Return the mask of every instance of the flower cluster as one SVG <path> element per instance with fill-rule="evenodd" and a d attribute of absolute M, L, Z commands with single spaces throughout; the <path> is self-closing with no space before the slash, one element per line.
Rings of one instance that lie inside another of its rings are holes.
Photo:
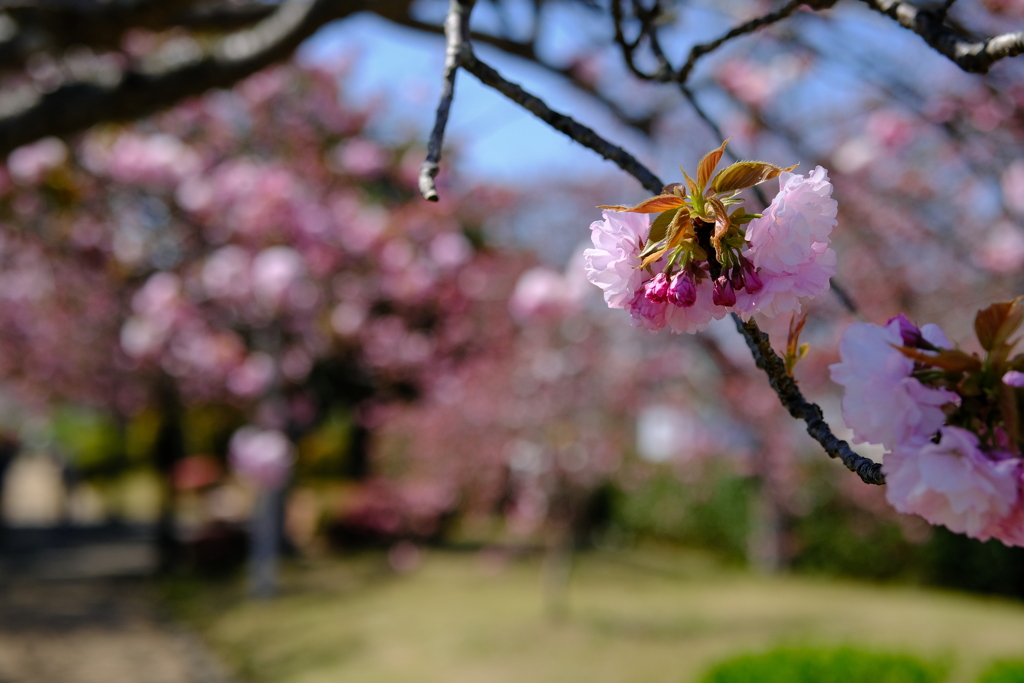
<path fill-rule="evenodd" d="M 831 366 L 832 380 L 844 386 L 843 415 L 854 436 L 853 442 L 882 444 L 887 450 L 882 467 L 887 479 L 887 500 L 900 512 L 920 515 L 930 522 L 984 541 L 994 537 L 1009 545 L 1024 545 L 1024 462 L 1021 458 L 1021 418 L 1024 354 L 1008 357 L 1016 341 L 1007 341 L 1024 318 L 1024 308 L 1019 300 L 991 306 L 978 314 L 975 325 L 982 347 L 987 353 L 984 359 L 955 349 L 937 325 L 917 327 L 901 314 L 882 327 L 866 323 L 851 324 L 840 342 L 841 362 Z"/>
<path fill-rule="evenodd" d="M 829 288 L 829 279 L 835 272 L 836 253 L 828 246 L 830 232 L 836 224 L 837 207 L 825 169 L 818 167 L 805 177 L 765 162 L 738 162 L 711 176 L 724 151 L 724 144 L 701 160 L 696 181 L 684 173 L 687 183 L 667 186 L 664 192 L 633 207 L 606 205 L 602 220 L 591 224 L 593 247 L 584 252 L 588 279 L 603 290 L 608 306 L 629 310 L 633 324 L 654 331 L 667 327 L 676 333 L 704 330 L 712 319 L 720 319 L 733 310 L 744 315 L 759 311 L 769 316 L 800 311 L 800 298 L 813 298 Z M 729 207 L 740 203 L 739 191 L 778 176 L 781 189 L 763 215 L 749 214 L 742 207 L 729 212 Z M 648 217 L 659 213 L 653 222 Z"/>

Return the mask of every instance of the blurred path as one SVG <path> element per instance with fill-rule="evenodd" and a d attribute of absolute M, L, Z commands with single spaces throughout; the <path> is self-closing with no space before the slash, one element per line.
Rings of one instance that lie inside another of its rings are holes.
<path fill-rule="evenodd" d="M 174 624 L 158 607 L 150 583 L 139 575 L 147 563 L 140 561 L 133 542 L 76 542 L 38 552 L 12 552 L 11 534 L 7 534 L 7 542 L 0 545 L 0 574 L 0 683 L 230 683 L 230 677 L 195 636 Z"/>

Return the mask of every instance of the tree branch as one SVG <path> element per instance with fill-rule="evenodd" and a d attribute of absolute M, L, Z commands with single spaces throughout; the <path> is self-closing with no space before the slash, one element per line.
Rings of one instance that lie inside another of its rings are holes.
<path fill-rule="evenodd" d="M 788 412 L 795 418 L 804 420 L 807 425 L 807 433 L 820 443 L 830 457 L 839 458 L 847 468 L 858 475 L 865 483 L 879 485 L 886 483 L 881 469 L 881 464 L 853 452 L 847 443 L 834 436 L 825 420 L 819 405 L 806 401 L 793 379 L 786 372 L 784 362 L 772 349 L 768 335 L 761 331 L 753 319 L 743 322 L 737 314 L 731 314 L 737 329 L 744 337 L 758 367 L 766 372 L 771 386 Z"/>
<path fill-rule="evenodd" d="M 450 0 L 449 11 L 445 22 L 446 50 L 442 91 L 436 114 L 435 123 L 429 140 L 427 157 L 420 167 L 418 183 L 422 196 L 429 201 L 439 201 L 434 180 L 438 173 L 442 150 L 444 133 L 454 95 L 455 81 L 458 69 L 463 62 L 469 50 L 469 20 L 475 0 Z"/>
<path fill-rule="evenodd" d="M 660 193 L 665 185 L 650 171 L 625 150 L 607 141 L 590 128 L 579 123 L 567 116 L 551 109 L 540 99 L 524 90 L 518 85 L 505 80 L 495 69 L 480 61 L 469 49 L 462 66 L 486 85 L 494 88 L 547 123 L 552 127 L 611 161 L 641 182 L 645 188 L 655 194 Z"/>
<path fill-rule="evenodd" d="M 607 108 L 617 118 L 625 124 L 648 136 L 651 134 L 654 116 L 635 117 L 629 114 L 619 104 L 603 94 L 596 86 L 580 78 L 571 67 L 560 67 L 542 59 L 536 54 L 533 43 L 514 40 L 470 30 L 470 39 L 475 42 L 484 43 L 495 47 L 508 54 L 526 60 L 568 80 L 575 86 Z M 444 35 L 444 27 L 408 18 L 392 20 L 398 25 L 428 33 Z"/>
<path fill-rule="evenodd" d="M 1024 32 L 1019 31 L 1002 34 L 980 41 L 972 41 L 944 24 L 946 6 L 939 12 L 928 11 L 901 0 L 861 0 L 869 7 L 892 18 L 902 26 L 918 34 L 931 47 L 948 58 L 966 72 L 987 73 L 994 63 L 1004 58 L 1024 54 Z"/>
<path fill-rule="evenodd" d="M 372 4 L 374 11 L 394 11 L 399 4 L 403 14 L 410 0 L 370 3 L 365 1 L 340 3 L 329 0 L 286 0 L 268 17 L 251 28 L 233 33 L 215 42 L 207 52 L 185 62 L 125 70 L 113 83 L 75 82 L 64 85 L 52 92 L 39 95 L 0 117 L 0 155 L 5 155 L 15 148 L 45 136 L 70 134 L 104 121 L 132 120 L 167 107 L 186 97 L 199 94 L 211 88 L 228 86 L 265 67 L 288 57 L 303 40 L 328 21 L 366 9 Z"/>
<path fill-rule="evenodd" d="M 777 22 L 788 17 L 800 7 L 806 5 L 814 9 L 819 9 L 832 5 L 836 0 L 792 0 L 778 10 L 756 18 L 732 29 L 717 39 L 706 43 L 696 45 L 692 48 L 686 61 L 679 70 L 675 78 L 680 83 L 685 83 L 699 58 L 713 51 L 729 40 L 755 31 L 763 27 Z"/>

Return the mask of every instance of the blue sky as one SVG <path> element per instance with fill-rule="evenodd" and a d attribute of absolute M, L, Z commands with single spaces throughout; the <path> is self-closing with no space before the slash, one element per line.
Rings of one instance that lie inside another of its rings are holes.
<path fill-rule="evenodd" d="M 301 58 L 314 61 L 344 55 L 355 57 L 354 68 L 345 86 L 347 98 L 357 102 L 383 97 L 390 115 L 372 127 L 376 135 L 404 140 L 413 135 L 425 141 L 433 122 L 440 89 L 444 54 L 443 38 L 400 27 L 367 13 L 327 26 L 302 46 Z M 553 130 L 498 93 L 480 84 L 468 73 L 460 72 L 445 142 L 459 146 L 459 172 L 509 183 L 543 174 L 584 176 L 615 171 L 615 166 L 561 134 Z M 568 113 L 616 143 L 624 146 L 645 160 L 651 162 L 649 144 L 642 136 L 620 124 L 583 93 L 567 86 L 565 81 L 537 66 L 503 55 L 485 45 L 476 47 L 479 54 L 511 79 L 544 99 L 552 108 Z"/>

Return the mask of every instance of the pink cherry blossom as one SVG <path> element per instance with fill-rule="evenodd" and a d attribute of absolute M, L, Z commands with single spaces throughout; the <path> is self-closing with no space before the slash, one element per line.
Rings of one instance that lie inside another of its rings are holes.
<path fill-rule="evenodd" d="M 594 247 L 583 252 L 588 280 L 603 290 L 605 300 L 610 308 L 625 308 L 635 299 L 635 295 L 642 282 L 650 276 L 639 268 L 640 262 L 639 253 L 642 244 L 647 238 L 650 228 L 649 216 L 645 214 L 623 213 L 605 210 L 602 219 L 591 224 L 591 236 Z"/>
<path fill-rule="evenodd" d="M 734 306 L 737 302 L 737 297 L 734 289 L 728 278 L 723 275 L 716 279 L 713 285 L 713 303 L 720 306 Z"/>
<path fill-rule="evenodd" d="M 662 329 L 666 323 L 666 312 L 670 305 L 663 301 L 659 302 L 653 301 L 647 295 L 645 286 L 639 286 L 636 291 L 633 298 L 628 305 L 628 309 L 632 317 L 631 324 L 635 327 L 643 327 L 653 332 Z"/>
<path fill-rule="evenodd" d="M 946 390 L 926 387 L 911 376 L 915 364 L 893 347 L 903 345 L 900 320 L 894 319 L 885 327 L 864 323 L 855 323 L 846 330 L 840 342 L 841 362 L 830 366 L 832 380 L 845 387 L 842 406 L 844 420 L 854 433 L 854 443 L 879 443 L 890 449 L 926 442 L 944 423 L 946 417 L 941 408 L 945 404 L 959 401 L 957 394 Z M 926 326 L 920 330 L 925 339 L 948 342 L 936 326 Z"/>
<path fill-rule="evenodd" d="M 526 320 L 536 316 L 562 316 L 575 309 L 578 303 L 562 274 L 546 267 L 535 267 L 523 273 L 518 280 L 509 301 L 509 310 L 518 320 Z"/>
<path fill-rule="evenodd" d="M 245 426 L 234 433 L 229 446 L 229 456 L 232 467 L 238 476 L 265 488 L 277 488 L 285 483 L 294 461 L 294 455 L 291 443 L 282 432 L 275 430 L 262 430 L 253 426 Z"/>
<path fill-rule="evenodd" d="M 38 141 L 15 149 L 8 157 L 7 165 L 11 175 L 18 183 L 33 185 L 39 183 L 48 172 L 60 166 L 67 160 L 68 154 L 67 146 L 60 139 L 53 137 L 46 137 Z"/>
<path fill-rule="evenodd" d="M 669 287 L 669 283 L 668 276 L 663 272 L 658 272 L 655 276 L 644 284 L 645 296 L 651 301 L 657 303 L 664 303 L 668 301 Z"/>
<path fill-rule="evenodd" d="M 948 426 L 941 429 L 939 444 L 928 441 L 923 444 L 908 445 L 900 444 L 884 458 L 883 467 L 887 482 L 886 499 L 900 512 L 920 515 L 930 523 L 944 525 L 952 531 L 983 540 L 990 538 L 997 524 L 1006 517 L 1019 497 L 1018 486 L 1021 463 L 1017 458 L 993 459 L 979 449 L 977 436 L 967 430 Z"/>
<path fill-rule="evenodd" d="M 758 311 L 770 317 L 801 310 L 800 298 L 814 298 L 829 288 L 829 279 L 835 274 L 836 254 L 828 245 L 830 232 L 836 224 L 837 202 L 831 197 L 832 187 L 825 169 L 819 166 L 806 176 L 783 172 L 779 177 L 780 190 L 760 219 L 755 219 L 748 225 L 746 234 L 750 245 L 743 255 L 754 264 L 763 287 L 753 293 L 747 290 L 737 292 L 736 310 L 747 313 Z"/>
<path fill-rule="evenodd" d="M 675 306 L 680 307 L 689 307 L 695 304 L 697 297 L 697 291 L 693 275 L 688 272 L 678 272 L 670 280 L 667 296 L 668 301 Z"/>
<path fill-rule="evenodd" d="M 1007 515 L 989 526 L 986 530 L 988 534 L 1009 546 L 1024 546 L 1024 466 L 1018 468 L 1018 474 L 1016 483 L 1018 491 L 1017 501 Z"/>
<path fill-rule="evenodd" d="M 1024 372 L 1016 371 L 1008 371 L 1003 375 L 1002 382 L 1008 386 L 1017 387 L 1024 387 Z"/>
<path fill-rule="evenodd" d="M 664 304 L 666 308 L 666 323 L 670 330 L 677 333 L 692 333 L 705 330 L 712 319 L 721 319 L 729 313 L 728 309 L 717 305 L 713 302 L 713 288 L 710 278 L 705 277 L 696 286 L 696 295 L 693 305 L 684 307 L 670 303 Z"/>

